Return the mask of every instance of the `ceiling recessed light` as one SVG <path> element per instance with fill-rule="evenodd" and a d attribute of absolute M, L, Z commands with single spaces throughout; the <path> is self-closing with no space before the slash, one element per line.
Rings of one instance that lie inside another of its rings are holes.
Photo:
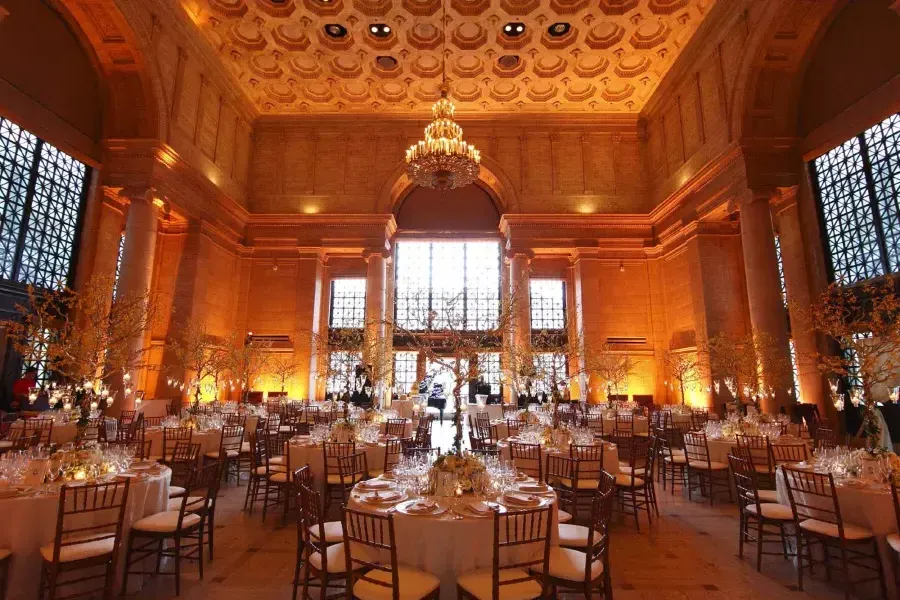
<path fill-rule="evenodd" d="M 524 24 L 520 23 L 507 23 L 503 29 L 504 34 L 510 37 L 517 37 L 523 34 L 525 30 Z"/>
<path fill-rule="evenodd" d="M 384 24 L 380 24 L 376 23 L 369 26 L 369 31 L 373 36 L 383 38 L 389 36 L 391 33 L 391 29 L 388 25 Z"/>
<path fill-rule="evenodd" d="M 341 38 L 345 37 L 348 33 L 346 28 L 342 25 L 338 24 L 325 24 L 324 29 L 325 33 L 330 37 L 335 38 Z"/>
<path fill-rule="evenodd" d="M 520 61 L 520 57 L 517 55 L 503 55 L 497 60 L 501 68 L 507 69 L 511 69 L 517 66 Z"/>
<path fill-rule="evenodd" d="M 572 26 L 568 23 L 563 22 L 559 22 L 553 24 L 548 27 L 548 32 L 550 36 L 557 37 L 563 36 L 569 32 Z"/>
<path fill-rule="evenodd" d="M 378 56 L 376 59 L 376 64 L 381 68 L 387 70 L 392 70 L 397 67 L 398 61 L 394 57 L 390 56 Z"/>

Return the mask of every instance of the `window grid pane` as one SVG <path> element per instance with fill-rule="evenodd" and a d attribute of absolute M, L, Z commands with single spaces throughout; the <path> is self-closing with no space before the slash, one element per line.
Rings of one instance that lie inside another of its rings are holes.
<path fill-rule="evenodd" d="M 530 282 L 531 330 L 562 330 L 566 328 L 565 302 L 565 284 L 564 280 L 546 279 L 535 279 Z"/>
<path fill-rule="evenodd" d="M 340 394 L 349 389 L 352 391 L 351 387 L 354 369 L 357 365 L 361 363 L 361 353 L 357 352 L 339 351 L 330 352 L 329 358 L 330 364 L 330 375 L 326 382 L 326 392 Z"/>
<path fill-rule="evenodd" d="M 501 360 L 500 353 L 492 352 L 488 353 L 478 353 L 477 357 L 479 368 L 478 366 L 479 373 L 485 383 L 491 385 L 491 394 L 496 395 L 500 393 L 501 377 Z"/>
<path fill-rule="evenodd" d="M 872 169 L 872 175 L 877 205 L 881 217 L 888 257 L 889 268 L 893 272 L 900 272 L 900 209 L 897 204 L 900 200 L 900 116 L 894 115 L 867 130 L 864 134 L 868 154 Z"/>
<path fill-rule="evenodd" d="M 18 278 L 20 282 L 27 283 L 46 288 L 62 287 L 66 284 L 71 264 L 85 178 L 86 166 L 45 142 L 41 151 L 34 194 L 31 206 Z"/>
<path fill-rule="evenodd" d="M 8 120 L 0 118 L 0 202 L 2 206 L 0 214 L 0 266 L 0 279 L 12 279 L 16 252 L 25 206 L 30 174 L 33 167 L 34 155 L 38 141 L 36 137 Z"/>
<path fill-rule="evenodd" d="M 366 280 L 361 278 L 346 279 L 336 279 L 332 281 L 331 307 L 329 324 L 331 328 L 349 328 L 358 329 L 363 327 L 365 323 L 366 297 Z"/>
<path fill-rule="evenodd" d="M 534 365 L 537 372 L 537 376 L 534 382 L 534 389 L 537 394 L 551 394 L 553 389 L 549 386 L 554 382 L 558 383 L 567 379 L 567 358 L 565 354 L 543 353 L 536 353 L 534 356 Z"/>
<path fill-rule="evenodd" d="M 398 394 L 405 394 L 418 393 L 418 390 L 413 391 L 412 388 L 417 379 L 417 374 L 418 352 L 395 352 L 394 357 L 394 386 Z"/>
<path fill-rule="evenodd" d="M 828 233 L 828 241 L 835 278 L 849 285 L 868 279 L 884 275 L 874 218 L 867 189 L 859 138 L 853 138 L 815 160 L 815 165 L 825 226 Z"/>
<path fill-rule="evenodd" d="M 399 241 L 397 247 L 395 315 L 398 326 L 410 330 L 437 329 L 452 329 L 458 331 L 484 331 L 498 326 L 500 310 L 500 250 L 498 242 L 423 242 Z"/>
<path fill-rule="evenodd" d="M 775 244 L 777 264 L 779 273 L 780 289 L 781 295 L 785 308 L 788 308 L 787 299 L 786 282 L 784 273 L 782 253 L 780 239 L 776 234 L 775 239 Z"/>

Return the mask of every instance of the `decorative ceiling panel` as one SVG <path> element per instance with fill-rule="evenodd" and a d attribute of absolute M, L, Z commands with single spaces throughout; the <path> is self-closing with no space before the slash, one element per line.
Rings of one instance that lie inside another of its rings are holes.
<path fill-rule="evenodd" d="M 446 0 L 446 60 L 451 95 L 461 112 L 520 112 L 639 113 L 716 0 Z M 184 3 L 193 20 L 233 77 L 264 114 L 316 113 L 405 113 L 426 111 L 439 95 L 443 46 L 441 0 L 176 0 Z"/>

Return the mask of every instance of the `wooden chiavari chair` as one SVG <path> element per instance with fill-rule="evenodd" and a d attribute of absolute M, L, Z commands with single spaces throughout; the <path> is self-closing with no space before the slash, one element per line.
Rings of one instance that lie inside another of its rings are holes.
<path fill-rule="evenodd" d="M 168 573 L 175 576 L 175 596 L 180 595 L 181 575 L 181 560 L 198 560 L 199 576 L 203 580 L 204 528 L 206 521 L 206 512 L 201 510 L 199 514 L 191 511 L 189 504 L 196 507 L 196 496 L 191 493 L 197 489 L 206 490 L 211 484 L 211 478 L 221 478 L 223 466 L 217 459 L 193 470 L 186 487 L 186 493 L 182 498 L 178 510 L 165 511 L 145 517 L 133 523 L 128 538 L 123 581 L 121 595 L 126 593 L 129 576 L 136 574 L 148 575 L 152 573 L 132 570 L 132 566 L 139 564 L 152 557 L 157 557 L 155 574 L 160 575 L 161 558 L 173 558 L 174 572 Z"/>
<path fill-rule="evenodd" d="M 221 482 L 221 467 L 217 473 L 214 469 L 203 470 L 195 479 L 191 487 L 190 495 L 187 499 L 186 506 L 187 511 L 204 517 L 206 522 L 203 528 L 201 537 L 206 537 L 210 562 L 214 557 L 215 510 Z M 180 504 L 183 498 L 170 498 L 167 505 L 167 511 L 176 511 L 180 509 Z M 224 466 L 219 461 L 219 467 Z"/>
<path fill-rule="evenodd" d="M 137 411 L 133 410 L 122 410 L 118 418 L 119 429 L 126 429 L 136 420 Z"/>
<path fill-rule="evenodd" d="M 385 425 L 385 435 L 392 437 L 401 438 L 405 437 L 405 431 L 407 422 L 406 419 L 388 419 Z"/>
<path fill-rule="evenodd" d="M 37 445 L 39 437 L 36 431 L 26 434 L 24 427 L 21 428 L 11 428 L 7 438 L 0 443 L 0 454 L 7 452 L 20 452 Z"/>
<path fill-rule="evenodd" d="M 351 454 L 338 456 L 338 466 L 341 490 L 341 500 L 343 504 L 347 503 L 354 485 L 368 477 L 368 472 L 367 455 L 361 451 L 357 451 Z"/>
<path fill-rule="evenodd" d="M 844 522 L 835 489 L 833 475 L 797 469 L 784 465 L 782 470 L 789 498 L 798 539 L 798 588 L 803 592 L 803 574 L 808 568 L 811 574 L 815 565 L 824 565 L 828 574 L 835 567 L 834 560 L 840 560 L 839 568 L 842 573 L 846 600 L 850 599 L 853 588 L 870 581 L 879 581 L 882 598 L 887 597 L 884 574 L 875 534 L 869 529 Z M 870 577 L 852 580 L 850 566 L 875 573 Z M 812 545 L 822 546 L 822 559 L 813 556 Z"/>
<path fill-rule="evenodd" d="M 101 428 L 99 432 L 100 441 L 115 441 L 118 437 L 118 427 L 119 423 L 118 420 L 110 419 L 105 419 L 102 424 Z"/>
<path fill-rule="evenodd" d="M 371 478 L 379 477 L 384 474 L 392 473 L 394 466 L 399 463 L 400 457 L 403 454 L 404 438 L 398 439 L 387 439 L 385 443 L 385 457 L 382 469 L 370 469 L 367 475 Z"/>
<path fill-rule="evenodd" d="M 186 487 L 195 467 L 199 464 L 199 457 L 201 449 L 201 444 L 197 443 L 180 442 L 175 444 L 175 448 L 173 452 L 172 457 L 168 465 L 172 472 L 169 489 L 169 498 L 174 498 L 183 496 L 186 492 Z"/>
<path fill-rule="evenodd" d="M 540 444 L 531 444 L 513 441 L 509 443 L 510 458 L 518 471 L 535 478 L 539 481 L 543 481 L 543 467 L 542 448 Z"/>
<path fill-rule="evenodd" d="M 746 449 L 750 457 L 751 463 L 758 476 L 757 484 L 764 489 L 775 489 L 775 465 L 772 455 L 771 444 L 769 438 L 764 436 L 756 436 L 736 435 L 736 442 L 738 447 Z"/>
<path fill-rule="evenodd" d="M 508 512 L 504 514 L 494 513 L 493 559 L 491 571 L 482 570 L 457 576 L 458 599 L 463 600 L 499 600 L 503 598 L 548 598 L 548 579 L 550 556 L 551 518 L 550 507 Z M 513 559 L 513 554 L 519 558 Z"/>
<path fill-rule="evenodd" d="M 23 425 L 26 437 L 30 437 L 30 434 L 37 434 L 35 445 L 43 444 L 48 446 L 51 442 L 54 422 L 52 418 L 33 418 L 24 420 Z"/>
<path fill-rule="evenodd" d="M 757 572 L 761 571 L 762 555 L 782 555 L 788 559 L 785 531 L 785 525 L 793 521 L 793 513 L 789 507 L 774 502 L 766 502 L 761 499 L 757 483 L 758 475 L 752 463 L 746 459 L 733 455 L 728 455 L 729 462 L 736 491 L 739 514 L 739 557 L 743 558 L 743 548 L 745 543 L 752 542 L 757 545 Z M 781 547 L 779 552 L 764 551 L 764 545 L 777 542 Z"/>
<path fill-rule="evenodd" d="M 635 520 L 636 530 L 639 531 L 639 510 L 644 509 L 648 518 L 648 523 L 652 526 L 652 510 L 658 511 L 654 494 L 652 474 L 656 455 L 656 438 L 648 439 L 635 439 L 629 454 L 627 466 L 620 467 L 620 472 L 615 476 L 620 512 L 633 516 Z"/>
<path fill-rule="evenodd" d="M 302 587 L 302 600 L 310 599 L 309 590 L 311 580 L 317 580 L 322 591 L 322 597 L 326 597 L 326 593 L 330 583 L 338 583 L 346 580 L 347 561 L 345 555 L 342 526 L 340 522 L 335 523 L 341 529 L 338 543 L 328 537 L 328 526 L 333 523 L 327 523 L 322 508 L 321 495 L 308 485 L 300 484 L 297 488 L 296 502 L 298 513 L 298 551 L 296 560 L 293 593 L 292 599 L 296 600 L 298 589 Z M 301 568 L 305 564 L 305 567 L 301 582 Z"/>
<path fill-rule="evenodd" d="M 525 426 L 525 421 L 519 419 L 514 418 L 506 420 L 508 432 L 508 437 L 517 437 L 521 428 Z"/>
<path fill-rule="evenodd" d="M 184 442 L 190 445 L 194 430 L 190 427 L 164 427 L 163 430 L 161 454 L 159 460 L 164 464 L 168 464 L 172 460 L 176 447 L 179 442 Z"/>
<path fill-rule="evenodd" d="M 816 450 L 825 449 L 834 449 L 837 445 L 834 430 L 820 426 L 815 429 L 814 436 L 814 447 Z"/>
<path fill-rule="evenodd" d="M 779 443 L 770 445 L 771 455 L 771 459 L 776 466 L 788 463 L 792 463 L 801 462 L 809 460 L 809 450 L 808 445 L 804 443 L 792 444 L 787 444 Z"/>
<path fill-rule="evenodd" d="M 224 462 L 223 471 L 226 483 L 228 481 L 230 472 L 234 473 L 237 484 L 241 483 L 238 470 L 241 446 L 243 441 L 244 429 L 242 426 L 231 426 L 227 425 L 222 428 L 222 434 L 218 450 L 208 452 L 204 454 L 204 458 L 215 461 L 220 461 Z"/>
<path fill-rule="evenodd" d="M 344 552 L 348 577 L 348 597 L 367 598 L 402 598 L 406 600 L 437 600 L 440 595 L 440 580 L 432 574 L 407 566 L 400 566 L 397 559 L 393 515 L 385 515 L 366 513 L 347 508 L 344 511 L 344 547 L 349 548 L 351 552 Z M 378 558 L 383 552 L 390 555 L 388 564 Z"/>
<path fill-rule="evenodd" d="M 269 480 L 270 473 L 276 470 L 269 462 L 268 447 L 268 432 L 264 430 L 257 430 L 250 433 L 250 443 L 252 451 L 250 457 L 250 467 L 247 491 L 245 497 L 245 502 L 243 510 L 247 511 L 251 516 L 256 501 L 264 501 Z"/>
<path fill-rule="evenodd" d="M 609 525 L 611 521 L 615 491 L 614 478 L 608 474 L 603 474 L 609 479 L 606 490 L 601 487 L 592 499 L 591 514 L 589 526 L 585 527 L 579 526 L 583 531 L 584 541 L 575 548 L 563 546 L 551 548 L 547 572 L 547 580 L 552 590 L 552 597 L 556 597 L 558 588 L 581 592 L 587 598 L 593 597 L 593 593 L 599 590 L 605 598 L 611 597 L 611 575 L 609 565 Z"/>
<path fill-rule="evenodd" d="M 130 485 L 130 479 L 101 483 L 92 483 L 76 486 L 63 485 L 60 492 L 54 541 L 41 547 L 42 564 L 39 588 L 39 598 L 43 599 L 46 591 L 48 600 L 101 593 L 103 597 L 110 598 L 115 580 L 116 559 L 121 541 L 123 524 Z M 65 595 L 59 593 L 60 588 L 74 584 L 80 585 L 76 593 Z M 102 586 L 84 589 L 87 581 L 103 580 Z M 80 572 L 78 576 L 65 577 L 76 572 Z"/>
<path fill-rule="evenodd" d="M 709 418 L 708 412 L 700 409 L 694 409 L 691 413 L 691 428 L 695 431 L 700 431 L 704 430 Z"/>
<path fill-rule="evenodd" d="M 326 479 L 325 484 L 325 510 L 327 514 L 332 502 L 335 499 L 342 502 L 344 486 L 339 468 L 339 461 L 340 457 L 351 455 L 356 452 L 355 443 L 351 442 L 344 443 L 338 442 L 323 442 L 323 453 L 324 471 Z"/>
<path fill-rule="evenodd" d="M 579 480 L 578 461 L 570 456 L 556 455 L 552 454 L 548 456 L 545 474 L 545 483 L 554 489 L 557 495 L 559 507 L 568 510 L 574 519 L 576 515 L 576 496 L 575 491 Z"/>
<path fill-rule="evenodd" d="M 674 495 L 676 483 L 680 484 L 683 488 L 687 483 L 687 459 L 684 448 L 684 435 L 679 429 L 671 428 L 664 430 L 661 440 L 661 451 L 662 461 L 660 470 L 663 483 L 663 489 L 666 489 L 667 483 L 671 486 L 671 494 Z"/>
<path fill-rule="evenodd" d="M 266 433 L 266 440 L 267 453 L 264 469 L 266 479 L 263 497 L 262 522 L 265 522 L 268 508 L 277 506 L 283 502 L 282 524 L 286 523 L 291 499 L 296 493 L 293 486 L 293 474 L 290 461 L 290 451 L 286 451 L 280 435 L 274 436 L 270 433 Z M 273 457 L 280 452 L 282 460 L 276 462 Z"/>
<path fill-rule="evenodd" d="M 618 411 L 615 416 L 615 432 L 630 432 L 633 436 L 634 428 L 634 417 L 633 413 Z"/>
<path fill-rule="evenodd" d="M 727 464 L 711 461 L 708 448 L 706 434 L 693 432 L 685 434 L 684 438 L 687 461 L 688 493 L 690 501 L 693 489 L 699 489 L 702 495 L 708 488 L 710 505 L 713 505 L 714 497 L 717 492 L 726 491 L 731 499 L 731 488 Z M 692 480 L 695 475 L 697 479 L 697 484 Z"/>

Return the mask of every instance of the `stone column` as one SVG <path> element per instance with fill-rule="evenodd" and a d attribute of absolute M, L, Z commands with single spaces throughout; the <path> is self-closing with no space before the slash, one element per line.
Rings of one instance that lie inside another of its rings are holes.
<path fill-rule="evenodd" d="M 752 191 L 740 206 L 741 237 L 751 323 L 754 333 L 764 333 L 770 335 L 785 360 L 790 361 L 786 314 L 781 294 L 774 234 L 769 203 L 776 192 L 772 188 Z M 761 409 L 770 413 L 777 413 L 781 407 L 788 405 L 791 401 L 784 386 L 779 386 L 775 391 L 775 398 L 765 398 Z"/>
<path fill-rule="evenodd" d="M 571 344 L 580 338 L 580 331 L 578 325 L 576 295 L 575 272 L 574 261 L 566 269 L 565 303 L 567 324 L 567 333 Z M 570 356 L 568 361 L 569 375 L 576 378 L 570 382 L 570 390 L 572 399 L 578 398 L 587 401 L 584 379 L 580 374 L 584 371 L 583 357 L 579 356 L 575 357 Z"/>
<path fill-rule="evenodd" d="M 797 187 L 782 189 L 780 201 L 777 206 L 775 216 L 778 229 L 790 316 L 792 338 L 794 343 L 799 380 L 798 398 L 803 401 L 817 404 L 821 415 L 826 415 L 828 398 L 824 392 L 822 378 L 817 366 L 818 351 L 816 337 L 805 314 L 809 309 L 812 303 L 803 235 L 797 199 Z"/>
<path fill-rule="evenodd" d="M 367 265 L 366 312 L 366 326 L 365 339 L 367 348 L 373 348 L 376 341 L 383 339 L 386 333 L 385 312 L 387 293 L 387 259 L 381 252 L 373 252 L 366 257 Z M 375 403 L 384 399 L 374 398 Z"/>
<path fill-rule="evenodd" d="M 605 340 L 601 315 L 601 305 L 604 299 L 600 292 L 601 265 L 595 251 L 578 252 L 575 259 L 573 272 L 575 292 L 575 304 L 569 309 L 575 311 L 576 326 L 582 337 L 580 341 L 581 351 L 600 348 Z M 606 390 L 605 382 L 598 375 L 589 373 L 583 378 L 584 384 L 582 395 L 586 402 L 598 403 L 605 398 Z"/>
<path fill-rule="evenodd" d="M 118 298 L 143 296 L 151 291 L 158 225 L 159 199 L 155 197 L 155 190 L 146 188 L 134 189 L 125 188 L 119 193 L 129 201 L 125 232 L 125 237 L 118 283 L 116 293 Z M 137 352 L 146 347 L 150 331 L 135 337 L 130 342 L 131 352 Z M 113 413 L 123 410 L 133 410 L 134 406 L 133 396 L 115 402 L 112 408 Z M 146 378 L 142 369 L 132 374 L 135 391 L 144 389 Z"/>
<path fill-rule="evenodd" d="M 515 350 L 515 356 L 520 360 L 527 354 L 531 346 L 530 297 L 530 259 L 527 253 L 521 252 L 516 252 L 509 255 L 510 261 L 508 289 L 509 289 L 512 313 L 511 318 L 512 332 L 512 346 Z M 517 402 L 516 394 L 512 393 L 512 402 Z"/>

